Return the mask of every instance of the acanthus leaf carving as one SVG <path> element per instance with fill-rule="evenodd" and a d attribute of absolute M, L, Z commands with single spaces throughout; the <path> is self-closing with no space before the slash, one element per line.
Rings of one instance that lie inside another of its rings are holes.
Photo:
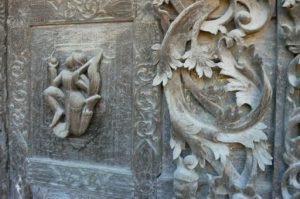
<path fill-rule="evenodd" d="M 257 173 L 257 168 L 264 171 L 267 166 L 272 164 L 272 157 L 269 152 L 267 141 L 269 136 L 265 133 L 267 126 L 261 121 L 271 100 L 272 90 L 269 79 L 264 69 L 264 65 L 260 56 L 256 54 L 255 46 L 247 43 L 246 36 L 250 34 L 261 30 L 267 23 L 271 17 L 273 1 L 254 1 L 232 0 L 224 7 L 220 7 L 219 1 L 201 1 L 192 2 L 169 0 L 171 1 L 154 1 L 154 6 L 160 13 L 162 28 L 165 33 L 162 43 L 152 46 L 157 65 L 157 74 L 153 81 L 153 86 L 163 84 L 173 129 L 170 143 L 173 150 L 173 158 L 177 164 L 177 168 L 174 173 L 174 192 L 175 198 L 196 198 L 199 191 L 198 179 L 202 176 L 207 176 L 205 181 L 209 186 L 208 198 L 215 198 L 222 195 L 232 198 L 261 198 L 255 190 L 255 180 Z M 246 153 L 246 162 L 242 172 L 238 172 L 230 158 L 232 151 L 231 144 L 237 144 L 243 147 Z M 172 5 L 178 14 L 176 18 L 172 20 L 168 11 L 163 9 L 165 5 Z M 215 173 L 203 173 L 206 167 L 212 167 Z M 181 10 L 179 5 L 184 5 Z"/>
<path fill-rule="evenodd" d="M 83 53 L 74 52 L 66 59 L 64 65 L 67 67 L 58 73 L 56 68 L 59 66 L 59 62 L 56 57 L 51 57 L 48 64 L 49 68 L 48 69 L 51 82 L 51 86 L 44 90 L 45 100 L 50 107 L 54 114 L 50 127 L 52 128 L 55 135 L 59 137 L 64 138 L 70 135 L 79 136 L 85 133 L 90 123 L 95 106 L 101 98 L 99 94 L 101 80 L 100 78 L 99 67 L 103 56 L 101 52 L 97 55 L 88 61 Z M 62 105 L 60 102 L 62 100 Z"/>

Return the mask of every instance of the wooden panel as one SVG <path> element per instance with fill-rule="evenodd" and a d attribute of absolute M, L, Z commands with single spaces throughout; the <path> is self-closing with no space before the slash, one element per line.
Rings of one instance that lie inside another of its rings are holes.
<path fill-rule="evenodd" d="M 7 132 L 9 132 L 10 145 L 9 152 L 13 154 L 10 158 L 11 185 L 10 198 L 37 198 L 40 190 L 47 190 L 49 198 L 60 198 L 67 197 L 68 193 L 74 191 L 70 196 L 74 196 L 75 190 L 66 186 L 62 191 L 57 184 L 49 189 L 46 177 L 43 185 L 27 184 L 26 173 L 36 167 L 44 167 L 45 163 L 36 159 L 35 164 L 28 164 L 25 169 L 24 165 L 25 159 L 29 157 L 42 157 L 47 161 L 66 161 L 78 161 L 77 166 L 83 169 L 92 164 L 96 164 L 97 172 L 111 166 L 117 166 L 127 172 L 125 176 L 130 176 L 132 146 L 133 118 L 133 53 L 133 25 L 128 22 L 133 20 L 134 12 L 133 1 L 122 0 L 98 1 L 44 1 L 34 0 L 30 1 L 16 0 L 9 0 L 8 5 L 9 18 L 8 23 L 8 60 L 7 79 L 9 92 L 7 100 L 8 114 L 8 123 Z M 47 69 L 47 59 L 54 49 L 59 61 L 63 62 L 70 53 L 81 50 L 89 58 L 93 57 L 99 50 L 103 50 L 104 57 L 100 72 L 102 80 L 101 94 L 102 100 L 97 106 L 90 126 L 85 135 L 79 138 L 68 138 L 63 140 L 54 136 L 49 127 L 51 120 L 50 111 L 47 107 L 42 96 L 42 92 L 49 84 Z M 84 195 L 93 198 L 112 198 L 113 190 L 117 190 L 114 198 L 132 198 L 132 185 L 129 178 L 125 177 L 129 181 L 124 181 L 129 187 L 122 189 L 118 192 L 118 178 L 114 178 L 115 183 L 109 188 L 91 193 L 87 190 L 85 195 L 81 193 L 77 196 Z M 64 14 L 70 14 L 69 6 L 74 6 L 75 15 L 70 17 Z M 87 13 L 81 9 L 91 9 L 98 8 L 95 14 Z M 39 176 L 29 175 L 31 182 L 35 183 Z M 100 5 L 90 7 L 86 5 L 90 3 Z M 97 179 L 104 180 L 102 175 L 98 175 Z M 77 2 L 83 2 L 76 6 Z M 59 190 L 55 196 L 55 190 Z"/>
<path fill-rule="evenodd" d="M 288 8 L 282 8 L 282 1 L 278 0 L 278 12 L 271 14 L 276 0 L 252 1 L 236 0 L 154 0 L 6 0 L 0 0 L 0 198 L 6 198 L 9 191 L 9 198 L 58 199 L 90 199 L 171 198 L 186 193 L 182 198 L 207 198 L 209 194 L 220 197 L 281 198 L 283 187 L 287 190 L 285 199 L 299 191 L 288 179 L 296 176 L 292 169 L 300 170 L 298 156 L 290 162 L 284 160 L 283 154 L 289 155 L 297 151 L 296 146 L 284 145 L 284 141 L 297 141 L 298 124 L 292 128 L 295 140 L 291 138 L 286 129 L 294 120 L 290 121 L 294 106 L 299 107 L 299 90 L 287 84 L 286 70 L 300 58 L 288 52 L 285 45 L 298 46 L 297 31 L 289 34 L 277 24 L 287 23 L 292 31 L 298 25 L 292 13 L 293 7 L 299 8 L 299 2 L 284 0 Z M 47 105 L 43 92 L 50 84 L 48 65 L 49 57 L 53 55 L 60 61 L 59 72 L 65 69 L 64 61 L 74 52 L 83 52 L 89 60 L 101 51 L 104 56 L 100 67 L 101 83 L 101 101 L 96 105 L 90 125 L 85 134 L 78 137 L 70 136 L 63 139 L 55 136 L 49 126 L 54 114 Z M 240 119 L 252 113 L 247 106 L 241 106 L 240 102 L 261 109 L 258 117 L 253 117 L 247 127 L 229 129 Z M 231 76 L 233 71 L 240 71 L 238 77 L 245 76 L 249 81 Z M 251 81 L 260 91 L 252 94 Z M 11 182 L 7 182 L 6 174 L 9 167 Z M 191 77 L 193 87 L 188 86 L 187 76 Z M 290 36 L 287 43 L 282 38 Z M 197 184 L 197 189 L 193 190 L 193 183 Z M 167 84 L 161 87 L 160 80 Z M 212 109 L 212 104 L 221 110 Z M 6 42 L 6 28 L 9 34 Z M 170 138 L 174 144 L 170 148 Z M 213 63 L 212 69 L 206 67 Z"/>
<path fill-rule="evenodd" d="M 104 24 L 65 26 L 41 27 L 32 29 L 31 55 L 32 53 L 31 68 L 31 121 L 30 145 L 32 155 L 47 157 L 55 159 L 68 160 L 78 160 L 86 162 L 96 162 L 117 165 L 130 166 L 131 155 L 132 113 L 132 69 L 132 25 L 129 23 L 121 23 L 117 24 Z M 100 94 L 102 98 L 96 106 L 94 114 L 89 128 L 85 134 L 76 138 L 59 139 L 54 135 L 49 127 L 53 116 L 42 95 L 43 91 L 49 86 L 47 59 L 55 50 L 54 55 L 58 58 L 61 63 L 73 52 L 83 52 L 88 58 L 94 56 L 102 50 L 104 57 L 100 69 L 100 73 L 102 85 Z"/>

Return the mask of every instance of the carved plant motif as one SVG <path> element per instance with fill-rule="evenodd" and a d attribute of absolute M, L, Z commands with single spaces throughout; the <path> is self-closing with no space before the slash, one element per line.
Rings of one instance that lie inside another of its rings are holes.
<path fill-rule="evenodd" d="M 173 128 L 170 144 L 173 151 L 173 158 L 177 163 L 177 168 L 174 174 L 174 192 L 176 198 L 199 198 L 200 181 L 210 186 L 207 198 L 217 198 L 221 196 L 227 196 L 231 198 L 261 198 L 254 188 L 257 168 L 264 171 L 267 166 L 272 164 L 272 158 L 268 151 L 267 136 L 265 132 L 267 126 L 261 121 L 271 99 L 272 89 L 261 58 L 255 52 L 255 46 L 248 43 L 244 37 L 261 29 L 270 20 L 273 1 L 244 0 L 231 0 L 225 7 L 221 7 L 218 0 L 205 1 L 201 0 L 195 1 L 173 0 L 166 1 L 156 0 L 154 6 L 160 18 L 162 28 L 165 34 L 162 44 L 156 44 L 152 47 L 157 65 L 157 72 L 153 82 L 153 86 L 163 84 Z M 244 168 L 241 172 L 235 167 L 231 157 L 233 153 L 233 146 L 241 146 L 247 155 Z M 214 172 L 204 174 L 204 167 L 211 168 Z"/>
<path fill-rule="evenodd" d="M 48 1 L 55 10 L 59 12 L 61 16 L 65 17 L 67 19 L 71 19 L 75 17 L 81 17 L 85 19 L 90 19 L 103 15 L 105 15 L 108 7 L 115 6 L 116 4 L 120 4 L 121 5 L 123 1 L 121 0 L 65 0 L 52 0 Z"/>
<path fill-rule="evenodd" d="M 54 113 L 54 117 L 50 126 L 53 130 L 54 134 L 59 137 L 64 138 L 70 135 L 79 136 L 85 133 L 88 127 L 92 117 L 94 108 L 100 99 L 99 91 L 100 87 L 100 77 L 99 68 L 102 58 L 102 51 L 98 55 L 88 61 L 82 53 L 74 53 L 67 58 L 64 64 L 67 67 L 57 74 L 57 67 L 59 66 L 59 62 L 55 57 L 51 57 L 48 64 L 49 66 L 49 74 L 51 81 L 51 85 L 44 92 L 45 100 Z"/>
<path fill-rule="evenodd" d="M 282 197 L 285 199 L 300 198 L 300 184 L 299 180 L 300 168 L 300 153 L 299 142 L 300 138 L 299 134 L 300 114 L 300 105 L 297 96 L 299 96 L 300 82 L 299 76 L 300 56 L 300 39 L 299 24 L 300 16 L 299 14 L 300 4 L 298 0 L 285 0 L 282 6 L 287 8 L 289 13 L 293 20 L 292 22 L 292 26 L 286 24 L 282 25 L 284 36 L 286 40 L 286 45 L 288 49 L 291 53 L 295 54 L 295 58 L 291 61 L 288 67 L 288 79 L 290 86 L 290 95 L 288 96 L 288 100 L 291 105 L 290 111 L 287 115 L 289 116 L 287 126 L 285 133 L 285 149 L 284 160 L 288 167 L 283 176 L 281 185 L 282 191 Z"/>

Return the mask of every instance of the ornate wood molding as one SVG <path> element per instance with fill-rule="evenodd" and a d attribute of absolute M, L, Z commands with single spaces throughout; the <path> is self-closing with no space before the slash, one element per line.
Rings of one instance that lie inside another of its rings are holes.
<path fill-rule="evenodd" d="M 27 2 L 29 10 L 25 11 L 30 13 L 29 19 L 31 23 L 36 25 L 41 24 L 45 25 L 46 24 L 74 23 L 99 22 L 127 21 L 133 21 L 135 15 L 134 12 L 134 0 L 37 0 Z M 46 12 L 48 14 L 43 14 Z"/>
<path fill-rule="evenodd" d="M 300 33 L 299 29 L 300 27 L 300 17 L 299 13 L 300 5 L 299 1 L 291 0 L 285 0 L 283 3 L 283 7 L 287 10 L 291 18 L 291 23 L 282 25 L 284 36 L 285 41 L 286 39 L 286 46 L 289 51 L 294 54 L 294 58 L 290 62 L 287 71 L 287 77 L 289 85 L 287 92 L 287 113 L 286 111 L 287 122 L 285 130 L 285 140 L 284 144 L 285 148 L 284 159 L 285 162 L 288 167 L 284 174 L 282 178 L 281 187 L 282 197 L 285 199 L 289 199 L 296 198 L 300 197 L 299 175 L 300 171 L 300 163 L 299 142 L 300 138 L 299 134 L 300 114 L 300 106 L 299 102 L 300 88 L 299 69 L 300 63 L 300 47 L 299 43 Z"/>
<path fill-rule="evenodd" d="M 159 26 L 153 15 L 152 2 L 151 0 L 138 0 L 136 5 L 137 7 L 137 15 L 134 24 L 134 57 L 135 63 L 134 94 L 134 104 L 135 108 L 134 115 L 134 122 L 133 152 L 132 169 L 135 185 L 134 198 L 157 198 L 157 178 L 161 172 L 161 130 L 162 132 L 161 123 L 162 118 L 161 113 L 161 92 L 160 88 L 152 86 L 152 82 L 155 75 L 155 64 L 153 59 L 151 56 L 151 46 L 160 41 Z"/>
<path fill-rule="evenodd" d="M 26 198 L 31 197 L 30 189 L 25 178 L 25 169 L 22 163 L 24 163 L 28 150 L 28 145 L 27 141 L 29 128 L 27 118 L 29 118 L 29 103 L 28 99 L 29 95 L 28 91 L 29 81 L 27 74 L 29 74 L 30 68 L 29 62 L 30 58 L 29 37 L 29 21 L 27 11 L 29 6 L 27 2 L 19 0 L 8 0 L 8 13 L 9 13 L 7 21 L 8 31 L 7 41 L 8 45 L 7 65 L 8 63 L 7 74 L 8 101 L 7 103 L 8 111 L 7 118 L 8 116 L 7 128 L 10 144 L 9 150 L 9 154 L 15 154 L 9 158 L 10 166 L 11 193 L 11 197 L 16 198 Z"/>
<path fill-rule="evenodd" d="M 86 19 L 93 19 L 109 17 L 115 17 L 122 14 L 122 12 L 125 13 L 129 10 L 126 9 L 130 8 L 130 4 L 128 4 L 128 1 L 124 0 L 92 0 L 94 1 L 88 0 L 74 1 L 66 0 L 68 1 L 54 0 L 48 0 L 47 3 L 52 6 L 53 9 L 62 17 L 66 19 L 73 20 L 75 19 L 73 18 Z M 117 11 L 113 11 L 113 9 L 118 9 Z"/>
<path fill-rule="evenodd" d="M 232 0 L 227 3 L 221 3 L 215 0 L 190 2 L 182 0 L 154 0 L 154 6 L 160 19 L 162 28 L 164 32 L 164 38 L 161 44 L 156 44 L 152 47 L 157 65 L 157 72 L 153 82 L 154 87 L 162 83 L 169 110 L 173 128 L 170 144 L 173 151 L 173 158 L 177 164 L 177 168 L 174 173 L 174 193 L 176 198 L 196 198 L 198 193 L 200 182 L 209 185 L 208 198 L 215 198 L 221 195 L 226 195 L 232 198 L 262 198 L 254 188 L 258 168 L 263 171 L 267 166 L 272 164 L 272 158 L 269 152 L 267 141 L 268 137 L 265 131 L 268 127 L 261 121 L 271 100 L 272 89 L 261 58 L 256 52 L 255 45 L 249 41 L 247 36 L 260 31 L 269 21 L 272 15 L 274 1 L 262 1 Z M 230 158 L 234 144 L 242 147 L 246 154 L 246 159 L 243 171 L 239 173 Z M 205 173 L 205 168 L 212 168 L 213 173 Z"/>

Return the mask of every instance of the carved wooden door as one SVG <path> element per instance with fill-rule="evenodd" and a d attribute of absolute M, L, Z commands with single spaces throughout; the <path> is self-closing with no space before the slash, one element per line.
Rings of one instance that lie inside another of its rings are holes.
<path fill-rule="evenodd" d="M 152 198 L 167 199 L 224 198 L 241 199 L 276 198 L 291 199 L 300 197 L 299 173 L 300 169 L 299 134 L 299 58 L 299 22 L 300 4 L 298 0 L 197 0 L 0 0 L 0 52 L 2 56 L 0 62 L 0 198 L 67 199 L 71 198 L 86 199 L 108 199 Z"/>

